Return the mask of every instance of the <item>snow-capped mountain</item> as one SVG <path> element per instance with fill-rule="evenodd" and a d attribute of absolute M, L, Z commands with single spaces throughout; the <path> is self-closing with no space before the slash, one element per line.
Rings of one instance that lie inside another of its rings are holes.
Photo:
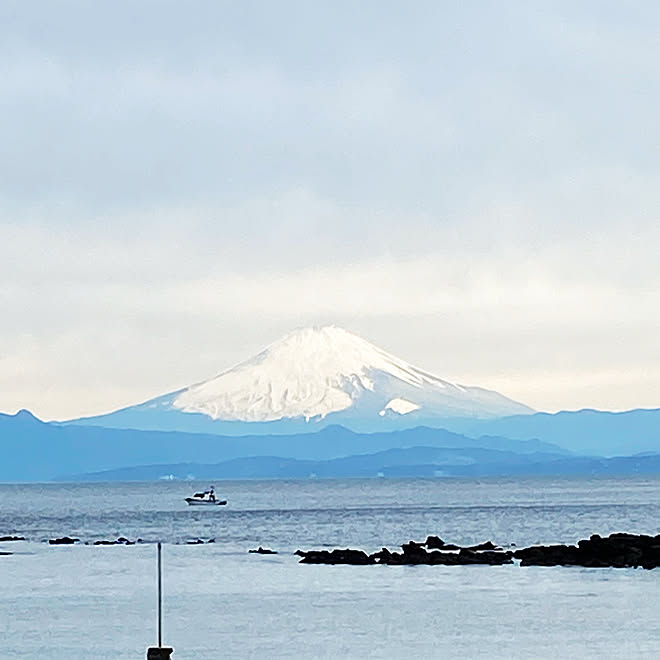
<path fill-rule="evenodd" d="M 491 390 L 449 382 L 411 365 L 357 336 L 338 327 L 331 326 L 296 330 L 268 347 L 264 351 L 210 379 L 139 405 L 99 417 L 80 420 L 81 423 L 123 427 L 183 430 L 214 430 L 219 433 L 236 432 L 259 432 L 260 427 L 266 432 L 291 431 L 291 425 L 309 430 L 310 424 L 319 427 L 338 423 L 363 430 L 418 425 L 433 419 L 462 417 L 489 418 L 534 412 L 530 408 Z"/>

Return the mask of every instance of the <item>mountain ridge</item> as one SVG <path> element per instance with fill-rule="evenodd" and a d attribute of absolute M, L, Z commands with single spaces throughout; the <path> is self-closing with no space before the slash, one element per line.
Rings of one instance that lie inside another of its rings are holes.
<path fill-rule="evenodd" d="M 314 460 L 325 460 L 349 455 L 422 444 L 431 446 L 477 448 L 486 443 L 493 449 L 509 450 L 523 454 L 538 451 L 562 452 L 561 448 L 534 441 L 510 441 L 505 438 L 489 438 L 481 441 L 442 429 L 421 428 L 401 431 L 360 434 L 339 426 L 330 426 L 320 431 L 301 434 L 262 436 L 258 435 L 237 437 L 164 431 L 142 431 L 46 423 L 34 418 L 0 415 L 0 481 L 48 481 L 60 474 L 77 474 L 119 468 L 126 465 L 190 462 L 211 463 L 234 458 L 280 454 L 290 458 Z"/>
<path fill-rule="evenodd" d="M 535 438 L 567 448 L 577 453 L 592 454 L 610 456 L 660 450 L 660 409 L 648 408 L 639 408 L 626 411 L 603 411 L 586 408 L 581 410 L 550 413 L 540 412 L 530 415 L 515 415 L 492 420 L 473 420 L 463 419 L 445 420 L 444 428 L 473 437 L 479 437 L 490 434 L 515 439 Z"/>
<path fill-rule="evenodd" d="M 450 430 L 424 427 L 397 431 L 360 433 L 333 424 L 313 432 L 274 435 L 224 436 L 166 431 L 144 431 L 56 424 L 41 421 L 26 411 L 13 415 L 0 415 L 0 481 L 45 481 L 63 474 L 80 474 L 147 464 L 210 463 L 239 458 L 280 455 L 292 459 L 320 461 L 390 449 L 431 446 L 468 451 L 479 449 L 511 451 L 521 455 L 535 453 L 575 453 L 575 459 L 594 460 L 590 468 L 586 462 L 581 469 L 604 470 L 597 461 L 604 457 L 636 456 L 635 460 L 650 465 L 660 451 L 660 410 L 642 409 L 625 412 L 573 411 L 566 414 L 541 414 L 486 421 L 462 420 L 462 429 L 454 428 Z M 567 473 L 574 473 L 574 464 L 564 464 Z M 509 432 L 513 438 L 502 435 L 503 430 Z"/>
<path fill-rule="evenodd" d="M 274 456 L 236 458 L 216 464 L 182 463 L 127 467 L 109 471 L 63 476 L 55 481 L 126 481 L 177 480 L 288 479 L 332 478 L 421 477 L 466 477 L 603 476 L 660 475 L 660 453 L 608 458 L 578 456 L 572 457 L 545 453 L 522 454 L 485 448 L 459 449 L 416 446 L 408 448 L 386 450 L 369 454 L 354 455 L 322 461 L 305 460 Z"/>

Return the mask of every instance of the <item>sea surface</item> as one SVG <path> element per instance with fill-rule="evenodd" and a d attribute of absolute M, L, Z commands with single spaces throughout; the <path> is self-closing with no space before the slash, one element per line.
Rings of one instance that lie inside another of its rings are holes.
<path fill-rule="evenodd" d="M 491 566 L 323 566 L 299 564 L 295 549 L 360 548 L 370 552 L 434 534 L 453 544 L 475 544 L 489 539 L 503 546 L 575 542 L 596 532 L 604 536 L 614 531 L 660 534 L 660 478 L 594 479 L 437 479 L 372 479 L 215 482 L 216 493 L 229 501 L 226 507 L 187 507 L 183 498 L 212 484 L 189 482 L 0 485 L 0 535 L 26 536 L 26 541 L 0 543 L 0 550 L 14 554 L 0 557 L 0 658 L 146 658 L 146 648 L 156 642 L 156 540 L 163 543 L 164 643 L 175 648 L 173 659 L 276 658 L 660 658 L 660 570 Z M 144 543 L 127 546 L 94 546 L 92 542 L 121 536 Z M 46 540 L 67 535 L 81 539 L 76 546 L 50 546 Z M 276 555 L 248 554 L 260 545 L 278 551 Z M 197 539 L 214 543 L 188 544 Z"/>

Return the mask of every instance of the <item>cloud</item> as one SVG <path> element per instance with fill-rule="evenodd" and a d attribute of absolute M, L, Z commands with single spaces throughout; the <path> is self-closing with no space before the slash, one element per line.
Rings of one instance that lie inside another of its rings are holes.
<path fill-rule="evenodd" d="M 0 163 L 0 306 L 0 410 L 26 406 L 52 417 L 98 412 L 187 384 L 242 359 L 295 325 L 338 322 L 446 378 L 498 388 L 540 408 L 655 405 L 659 274 L 655 248 L 660 237 L 656 123 L 660 103 L 659 10 L 647 4 L 625 12 L 615 3 L 486 6 L 482 3 L 418 3 L 412 7 L 365 3 L 199 3 L 194 12 L 177 2 L 116 3 L 106 8 L 72 1 L 59 3 L 6 3 L 0 11 L 0 122 L 5 157 Z"/>
<path fill-rule="evenodd" d="M 278 260 L 254 269 L 249 261 L 244 268 L 200 251 L 181 261 L 181 253 L 171 252 L 172 238 L 132 241 L 125 251 L 104 241 L 96 247 L 78 236 L 36 244 L 32 255 L 30 238 L 11 246 L 25 258 L 21 275 L 3 273 L 0 304 L 11 311 L 0 331 L 1 344 L 9 349 L 0 361 L 0 391 L 5 401 L 19 407 L 32 386 L 37 412 L 62 418 L 120 407 L 211 376 L 246 357 L 295 326 L 336 323 L 357 332 L 410 361 L 450 379 L 499 389 L 543 409 L 595 405 L 594 392 L 609 407 L 654 404 L 654 390 L 648 388 L 650 361 L 657 360 L 656 339 L 660 316 L 656 282 L 625 281 L 611 252 L 562 254 L 511 249 L 505 260 L 501 251 L 476 256 L 450 250 L 330 262 L 320 258 L 291 265 Z M 630 388 L 631 374 L 639 374 L 639 387 Z M 191 250 L 201 243 L 197 240 L 179 246 Z M 623 377 L 609 380 L 616 368 Z"/>

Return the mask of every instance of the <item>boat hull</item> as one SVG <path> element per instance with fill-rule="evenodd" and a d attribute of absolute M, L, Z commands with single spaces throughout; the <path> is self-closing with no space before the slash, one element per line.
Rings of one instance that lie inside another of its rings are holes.
<path fill-rule="evenodd" d="M 197 506 L 213 506 L 226 505 L 228 501 L 224 500 L 218 500 L 214 501 L 197 499 L 193 498 L 184 498 L 188 505 Z"/>

